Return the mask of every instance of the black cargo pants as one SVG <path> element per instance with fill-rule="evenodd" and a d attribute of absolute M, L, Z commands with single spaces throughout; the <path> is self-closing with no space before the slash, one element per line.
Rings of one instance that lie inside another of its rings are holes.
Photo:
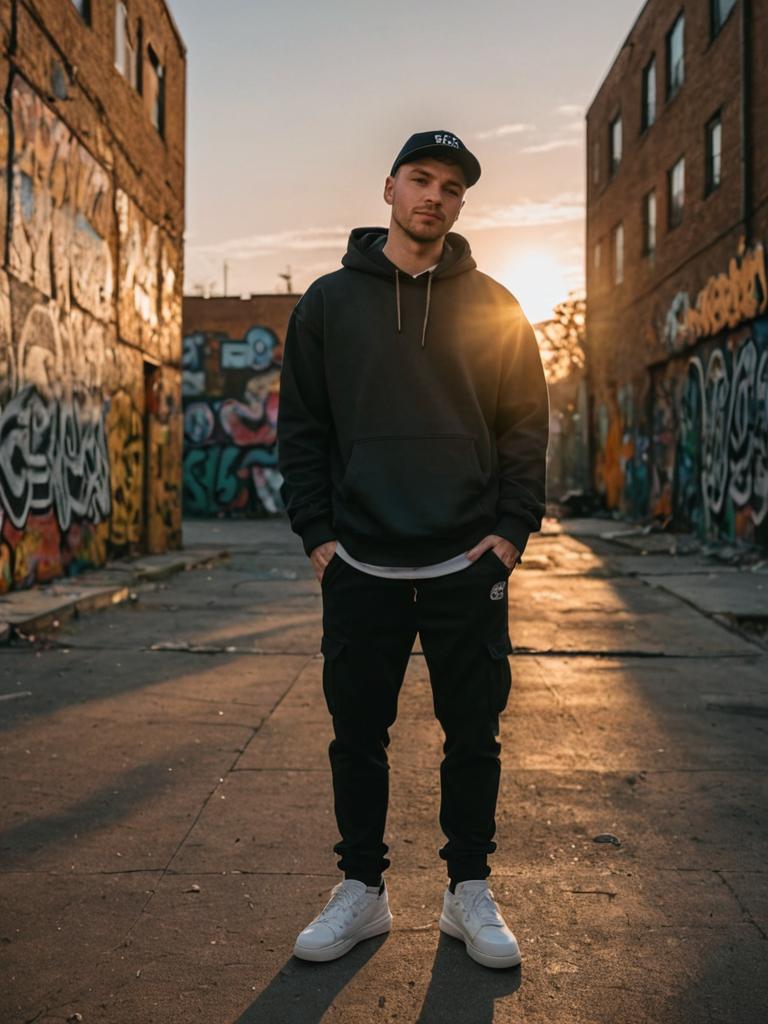
<path fill-rule="evenodd" d="M 398 698 L 410 654 L 418 631 L 429 673 L 435 713 L 445 734 L 440 772 L 441 786 L 440 825 L 448 841 L 439 851 L 452 881 L 486 878 L 490 872 L 486 857 L 495 851 L 495 812 L 500 774 L 499 715 L 507 703 L 512 679 L 508 656 L 512 652 L 508 629 L 508 567 L 489 549 L 469 567 L 447 575 L 424 579 L 388 579 L 361 572 L 335 554 L 323 573 L 323 691 L 333 721 L 334 737 L 329 746 L 336 818 L 341 839 L 333 848 L 344 875 L 373 884 L 390 863 L 384 838 L 388 801 L 388 729 L 396 719 Z"/>

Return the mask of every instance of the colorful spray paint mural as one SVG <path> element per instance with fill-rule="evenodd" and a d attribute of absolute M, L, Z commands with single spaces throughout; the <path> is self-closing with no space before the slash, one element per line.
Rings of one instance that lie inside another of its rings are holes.
<path fill-rule="evenodd" d="M 768 548 L 768 316 L 768 293 L 763 245 L 758 244 L 731 259 L 727 272 L 710 278 L 693 302 L 682 292 L 676 295 L 664 319 L 661 336 L 669 352 L 667 360 L 651 368 L 649 394 L 646 382 L 628 384 L 610 395 L 596 412 L 596 482 L 609 508 L 619 508 L 635 516 L 655 515 L 681 529 L 694 530 L 707 539 L 738 539 Z"/>
<path fill-rule="evenodd" d="M 104 563 L 108 556 L 144 547 L 157 550 L 180 543 L 180 473 L 181 445 L 180 371 L 160 362 L 180 347 L 180 298 L 175 277 L 177 262 L 167 241 L 125 256 L 132 225 L 143 220 L 136 206 L 25 81 L 16 76 L 11 87 L 12 151 L 2 182 L 10 191 L 7 265 L 0 273 L 0 593 Z M 144 280 L 159 281 L 156 295 L 142 296 L 135 283 L 140 273 Z M 6 117 L 1 115 L 0 130 L 7 136 Z M 117 341 L 122 336 L 144 350 Z"/>
<path fill-rule="evenodd" d="M 599 405 L 596 411 L 594 425 L 596 436 L 595 474 L 597 490 L 604 498 L 608 508 L 627 510 L 638 516 L 646 515 L 649 495 L 649 449 L 647 428 L 644 420 L 645 388 L 642 380 L 628 382 L 610 390 L 606 402 Z"/>
<path fill-rule="evenodd" d="M 255 515 L 274 514 L 282 510 L 279 489 L 282 479 L 277 469 L 276 434 L 280 367 L 282 348 L 274 332 L 267 327 L 255 325 L 249 328 L 241 339 L 234 339 L 221 332 L 194 332 L 185 336 L 183 343 L 184 461 L 184 510 L 195 515 L 234 513 Z"/>
<path fill-rule="evenodd" d="M 768 544 L 768 319 L 763 318 L 753 322 L 747 329 L 729 336 L 723 341 L 702 347 L 688 362 L 680 394 L 673 497 L 674 510 L 679 521 L 709 534 L 741 538 Z"/>

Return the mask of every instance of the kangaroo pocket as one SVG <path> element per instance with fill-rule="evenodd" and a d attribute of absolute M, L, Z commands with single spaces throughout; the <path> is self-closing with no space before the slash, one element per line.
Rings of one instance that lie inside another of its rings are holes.
<path fill-rule="evenodd" d="M 386 536 L 408 539 L 460 536 L 467 526 L 477 521 L 485 512 L 482 502 L 486 481 L 479 463 L 474 440 L 470 435 L 392 436 L 359 439 L 354 442 L 347 468 L 340 487 L 341 507 L 337 509 L 337 525 L 359 535 L 379 538 Z"/>

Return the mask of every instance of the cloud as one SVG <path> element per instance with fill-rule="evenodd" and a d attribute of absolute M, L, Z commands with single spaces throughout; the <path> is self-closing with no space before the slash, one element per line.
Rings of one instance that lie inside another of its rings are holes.
<path fill-rule="evenodd" d="M 528 131 L 533 130 L 535 126 L 524 123 L 511 123 L 499 126 L 495 128 L 482 131 L 475 133 L 473 137 L 479 140 L 496 139 Z"/>
<path fill-rule="evenodd" d="M 212 243 L 191 245 L 188 250 L 196 255 L 227 257 L 234 259 L 246 259 L 285 250 L 306 251 L 329 249 L 345 249 L 350 229 L 339 226 L 325 228 L 309 228 L 270 233 L 256 234 Z"/>
<path fill-rule="evenodd" d="M 557 113 L 567 116 L 584 115 L 585 111 L 582 105 L 576 104 L 564 104 L 557 107 Z"/>
<path fill-rule="evenodd" d="M 526 154 L 548 153 L 563 148 L 567 148 L 581 145 L 582 140 L 575 138 L 561 138 L 525 147 L 519 152 Z"/>
<path fill-rule="evenodd" d="M 526 199 L 504 206 L 483 208 L 474 213 L 466 213 L 462 215 L 462 221 L 465 227 L 474 230 L 482 230 L 502 228 L 516 228 L 531 227 L 578 221 L 583 220 L 585 215 L 584 196 L 578 193 L 564 193 L 545 200 L 530 200 Z"/>

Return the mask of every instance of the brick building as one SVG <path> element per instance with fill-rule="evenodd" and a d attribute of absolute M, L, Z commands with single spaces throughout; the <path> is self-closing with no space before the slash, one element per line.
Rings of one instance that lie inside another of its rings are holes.
<path fill-rule="evenodd" d="M 101 564 L 111 555 L 143 550 L 158 551 L 180 544 L 181 442 L 181 301 L 184 212 L 185 48 L 163 0 L 0 0 L 0 78 L 4 100 L 0 123 L 0 592 Z"/>
<path fill-rule="evenodd" d="M 711 538 L 736 538 L 768 546 L 768 295 L 763 247 L 768 221 L 768 0 L 647 0 L 587 113 L 587 338 L 594 480 L 608 507 L 636 516 L 655 516 Z"/>
<path fill-rule="evenodd" d="M 256 516 L 274 514 L 282 510 L 279 489 L 282 479 L 277 468 L 276 435 L 280 369 L 288 319 L 300 295 L 282 293 L 241 297 L 183 297 L 184 510 L 191 515 L 236 514 Z"/>

